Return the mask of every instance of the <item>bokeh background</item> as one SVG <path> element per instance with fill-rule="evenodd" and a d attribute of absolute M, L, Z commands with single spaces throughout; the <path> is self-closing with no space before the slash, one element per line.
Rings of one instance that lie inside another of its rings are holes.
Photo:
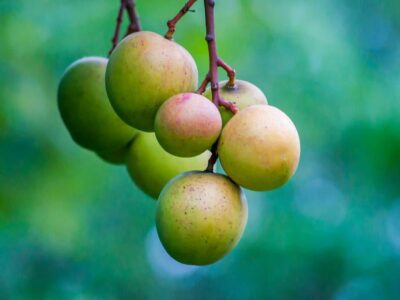
<path fill-rule="evenodd" d="M 0 0 L 0 299 L 330 299 L 339 300 L 400 299 L 400 2 L 396 0 L 279 0 L 242 0 L 216 1 L 217 27 L 219 54 L 237 70 L 239 78 L 253 82 L 265 91 L 271 104 L 284 110 L 297 125 L 302 141 L 302 159 L 297 173 L 290 183 L 276 191 L 265 193 L 246 192 L 250 208 L 248 226 L 241 242 L 233 252 L 217 264 L 201 268 L 177 264 L 163 251 L 154 229 L 155 203 L 135 187 L 124 168 L 108 165 L 91 153 L 76 146 L 63 126 L 56 105 L 57 84 L 64 69 L 73 61 L 83 56 L 96 55 L 105 56 L 109 48 L 119 1 L 101 0 L 39 1 L 10 1 Z M 196 12 L 186 16 L 178 26 L 176 40 L 190 50 L 198 63 L 201 78 L 208 68 L 202 0 L 194 6 Z M 137 0 L 143 27 L 162 34 L 166 29 L 165 22 L 176 13 L 185 1 Z"/>

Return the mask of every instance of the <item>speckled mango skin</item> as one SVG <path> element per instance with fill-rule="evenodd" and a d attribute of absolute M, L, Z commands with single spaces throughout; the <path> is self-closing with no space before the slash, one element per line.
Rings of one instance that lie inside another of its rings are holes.
<path fill-rule="evenodd" d="M 205 170 L 207 166 L 211 153 L 207 151 L 197 156 L 190 158 L 183 158 L 174 156 L 165 151 L 159 144 L 154 133 L 147 133 L 141 132 L 134 140 L 131 145 L 126 157 L 126 162 L 128 171 L 132 179 L 140 189 L 153 198 L 157 199 L 162 189 L 172 178 L 181 173 L 194 170 Z"/>
<path fill-rule="evenodd" d="M 219 89 L 220 94 L 224 99 L 235 103 L 240 111 L 252 105 L 261 104 L 268 104 L 267 98 L 265 95 L 258 87 L 251 83 L 246 81 L 236 79 L 234 87 L 229 86 L 227 81 L 221 81 L 219 84 L 220 88 Z M 232 118 L 233 114 L 228 110 L 223 107 L 219 107 L 223 123 L 223 127 Z M 212 101 L 212 95 L 211 90 L 209 87 L 203 95 Z"/>
<path fill-rule="evenodd" d="M 114 111 L 108 99 L 105 86 L 105 75 L 107 63 L 107 59 L 99 57 L 86 57 L 75 62 L 67 68 L 59 84 L 58 91 L 58 105 L 61 116 L 71 136 L 76 143 L 85 148 L 96 151 L 114 151 L 126 145 L 137 134 L 137 130 L 129 126 L 122 121 Z"/>
<path fill-rule="evenodd" d="M 219 136 L 222 128 L 222 122 L 220 114 L 215 105 L 206 98 L 198 94 L 192 93 L 182 93 L 174 96 L 164 102 L 158 111 L 155 120 L 155 131 L 157 139 L 162 147 L 168 152 L 174 155 L 182 157 L 192 157 L 198 155 L 211 148 Z"/>
<path fill-rule="evenodd" d="M 193 265 L 207 265 L 216 262 L 232 250 L 240 240 L 247 222 L 248 211 L 246 198 L 240 187 L 224 175 L 202 172 L 188 172 L 175 177 L 163 190 L 159 198 L 156 215 L 156 226 L 159 237 L 166 250 L 173 258 L 182 263 Z"/>
<path fill-rule="evenodd" d="M 258 191 L 263 191 L 272 190 L 281 186 L 287 182 L 296 171 L 300 157 L 300 142 L 298 133 L 296 128 L 288 116 L 278 109 L 272 106 L 266 105 L 255 105 L 249 107 L 238 113 L 227 123 L 223 130 L 219 141 L 218 150 L 220 160 L 223 168 L 231 179 L 238 184 L 248 189 Z"/>
<path fill-rule="evenodd" d="M 116 112 L 126 123 L 138 129 L 149 132 L 154 131 L 154 119 L 158 109 L 162 103 L 172 96 L 180 93 L 194 91 L 198 82 L 198 72 L 196 64 L 189 52 L 178 44 L 155 33 L 142 31 L 128 36 L 117 45 L 110 58 L 106 73 L 106 81 L 107 93 Z"/>

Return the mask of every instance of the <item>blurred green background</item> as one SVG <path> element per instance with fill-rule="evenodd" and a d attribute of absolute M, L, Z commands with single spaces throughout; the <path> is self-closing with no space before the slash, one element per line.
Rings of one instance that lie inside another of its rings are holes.
<path fill-rule="evenodd" d="M 284 110 L 297 125 L 302 141 L 302 159 L 297 173 L 291 182 L 279 190 L 268 193 L 247 192 L 249 207 L 249 222 L 242 241 L 232 253 L 217 264 L 202 268 L 183 266 L 171 260 L 161 247 L 154 229 L 155 204 L 132 184 L 124 168 L 108 165 L 89 152 L 80 148 L 73 143 L 62 123 L 56 107 L 56 91 L 59 78 L 69 64 L 82 56 L 105 55 L 109 49 L 119 0 L 54 1 L 0 0 L 0 299 L 332 299 L 339 300 L 400 299 L 400 2 L 396 0 L 279 0 L 241 0 L 217 1 L 216 9 L 219 55 L 237 69 L 239 78 L 253 82 L 265 91 L 271 104 Z M 196 13 L 191 13 L 178 24 L 176 40 L 190 50 L 197 61 L 202 78 L 208 69 L 202 0 L 194 6 Z M 165 22 L 176 13 L 185 1 L 137 0 L 144 29 L 165 33 Z"/>

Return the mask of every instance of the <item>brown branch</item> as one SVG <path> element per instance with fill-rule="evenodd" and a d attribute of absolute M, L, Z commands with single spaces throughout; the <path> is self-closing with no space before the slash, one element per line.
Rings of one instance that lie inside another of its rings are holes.
<path fill-rule="evenodd" d="M 122 22 L 123 18 L 123 14 L 125 7 L 124 1 L 122 0 L 121 1 L 121 2 L 119 10 L 116 21 L 116 25 L 113 38 L 112 39 L 112 46 L 108 53 L 108 55 L 111 55 L 112 52 L 115 48 L 119 40 L 119 35 Z"/>
<path fill-rule="evenodd" d="M 223 68 L 227 73 L 228 79 L 229 77 L 228 86 L 233 87 L 235 86 L 236 72 L 235 70 L 226 63 L 220 58 L 218 58 L 218 66 Z"/>
<path fill-rule="evenodd" d="M 196 92 L 198 94 L 202 94 L 206 91 L 207 87 L 210 82 L 210 74 L 208 73 L 200 86 Z"/>
<path fill-rule="evenodd" d="M 233 102 L 226 100 L 221 97 L 219 97 L 218 104 L 219 102 L 219 106 L 221 106 L 230 111 L 234 114 L 236 114 L 239 110 L 236 104 Z"/>
<path fill-rule="evenodd" d="M 168 30 L 169 31 L 165 34 L 165 38 L 172 40 L 174 34 L 176 30 L 176 25 L 183 16 L 189 11 L 192 6 L 197 0 L 189 0 L 178 13 L 175 17 L 167 22 Z"/>
<path fill-rule="evenodd" d="M 126 9 L 130 20 L 130 23 L 128 27 L 126 35 L 130 34 L 131 33 L 136 32 L 141 30 L 141 27 L 138 14 L 136 10 L 135 0 L 121 0 L 120 6 L 117 17 L 116 21 L 116 25 L 113 37 L 111 41 L 112 41 L 112 46 L 110 50 L 109 51 L 108 55 L 110 55 L 117 45 L 119 41 L 119 37 L 121 28 L 121 26 L 123 19 L 123 13 Z"/>
<path fill-rule="evenodd" d="M 217 146 L 218 148 L 218 139 L 213 145 L 211 149 L 211 153 L 212 153 L 210 158 L 208 162 L 208 165 L 205 171 L 208 172 L 214 172 L 214 166 L 218 159 Z"/>
<path fill-rule="evenodd" d="M 230 78 L 230 83 L 234 83 L 235 71 L 220 59 L 219 58 L 217 52 L 215 28 L 215 19 L 214 12 L 215 0 L 204 0 L 205 9 L 206 29 L 206 40 L 208 44 L 209 60 L 209 72 L 207 76 L 205 81 L 207 86 L 209 80 L 211 84 L 212 100 L 217 107 L 222 106 L 231 111 L 235 114 L 238 110 L 235 104 L 231 102 L 225 100 L 220 96 L 219 92 L 218 69 L 219 66 L 223 67 L 227 71 Z M 206 171 L 213 172 L 213 168 L 218 158 L 217 148 L 218 140 L 212 147 L 211 151 L 212 153 L 211 157 L 210 157 Z M 203 83 L 200 88 L 203 88 L 204 82 Z"/>
<path fill-rule="evenodd" d="M 234 85 L 234 76 L 235 71 L 225 63 L 218 56 L 217 51 L 215 29 L 215 21 L 214 12 L 215 0 L 204 0 L 206 20 L 206 40 L 208 44 L 209 60 L 209 74 L 211 85 L 212 98 L 213 102 L 217 107 L 222 106 L 234 113 L 238 112 L 236 105 L 233 103 L 225 100 L 221 97 L 219 93 L 218 72 L 218 67 L 220 66 L 227 69 L 232 76 L 233 83 Z"/>
<path fill-rule="evenodd" d="M 126 35 L 130 35 L 129 34 L 141 31 L 141 27 L 140 20 L 138 13 L 136 9 L 136 5 L 135 0 L 126 0 L 126 9 L 129 17 L 130 23 L 128 27 Z"/>

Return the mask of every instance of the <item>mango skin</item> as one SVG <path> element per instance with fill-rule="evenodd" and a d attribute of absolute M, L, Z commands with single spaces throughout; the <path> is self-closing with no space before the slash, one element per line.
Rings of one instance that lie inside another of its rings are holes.
<path fill-rule="evenodd" d="M 206 98 L 198 94 L 192 93 L 182 93 L 174 96 L 164 102 L 158 111 L 155 120 L 155 132 L 157 139 L 162 147 L 168 152 L 174 155 L 182 157 L 192 157 L 198 155 L 211 148 L 219 136 L 222 128 L 222 121 L 218 110 L 216 106 Z"/>
<path fill-rule="evenodd" d="M 223 168 L 231 179 L 238 184 L 248 189 L 258 191 L 263 191 L 272 190 L 283 185 L 292 177 L 296 170 L 300 159 L 300 139 L 296 128 L 288 116 L 278 109 L 272 106 L 266 105 L 253 105 L 237 113 L 226 125 L 223 130 L 219 141 L 218 150 L 220 160 Z"/>
<path fill-rule="evenodd" d="M 219 82 L 219 92 L 223 99 L 233 102 L 236 104 L 239 110 L 242 110 L 252 105 L 261 104 L 268 104 L 267 98 L 265 95 L 258 87 L 251 83 L 246 81 L 236 79 L 234 87 L 229 86 L 227 80 Z M 233 116 L 232 112 L 222 107 L 219 108 L 223 123 L 223 127 Z M 203 95 L 212 101 L 212 95 L 211 90 L 209 87 Z"/>
<path fill-rule="evenodd" d="M 114 111 L 108 99 L 105 86 L 105 75 L 107 63 L 107 59 L 99 57 L 86 57 L 75 62 L 67 68 L 59 84 L 58 91 L 58 105 L 61 116 L 65 125 L 74 141 L 81 146 L 90 150 L 107 152 L 119 149 L 125 145 L 137 134 L 137 130 L 129 126 L 122 121 Z"/>
<path fill-rule="evenodd" d="M 128 152 L 130 148 L 130 145 L 133 140 L 126 145 L 121 148 L 111 151 L 102 151 L 96 152 L 97 155 L 106 162 L 116 165 L 124 165 L 126 162 L 126 157 Z"/>
<path fill-rule="evenodd" d="M 244 231 L 247 221 L 248 211 L 246 198 L 240 187 L 224 175 L 202 172 L 188 172 L 175 177 L 162 191 L 158 202 L 156 216 L 156 226 L 159 237 L 167 252 L 176 260 L 184 264 L 197 265 L 207 265 L 216 262 L 232 250 L 238 243 Z"/>
<path fill-rule="evenodd" d="M 153 198 L 157 199 L 162 189 L 172 178 L 181 173 L 193 170 L 205 170 L 207 166 L 211 153 L 207 151 L 197 156 L 190 158 L 183 158 L 174 156 L 165 151 L 159 144 L 154 133 L 146 133 L 142 132 L 133 140 L 126 158 L 127 169 L 132 179 L 140 189 Z"/>
<path fill-rule="evenodd" d="M 198 80 L 198 72 L 196 64 L 189 52 L 181 46 L 155 33 L 142 31 L 128 36 L 117 45 L 110 58 L 106 73 L 106 81 L 107 93 L 116 112 L 126 123 L 138 129 L 149 132 L 154 131 L 154 118 L 161 104 L 173 95 L 196 90 Z"/>

